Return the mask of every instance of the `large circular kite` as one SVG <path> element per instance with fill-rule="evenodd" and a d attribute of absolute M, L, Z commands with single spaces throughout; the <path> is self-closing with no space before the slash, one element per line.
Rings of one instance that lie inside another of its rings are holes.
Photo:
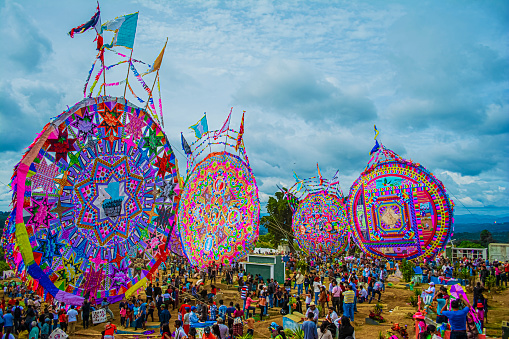
<path fill-rule="evenodd" d="M 301 249 L 309 253 L 317 254 L 322 253 L 333 254 L 339 254 L 344 252 L 348 249 L 350 241 L 347 213 L 342 192 L 339 185 L 336 175 L 330 181 L 322 177 L 319 170 L 319 176 L 301 180 L 296 177 L 297 182 L 286 194 L 294 214 L 292 220 L 292 227 L 295 239 L 298 243 Z"/>
<path fill-rule="evenodd" d="M 442 183 L 421 165 L 404 159 L 382 146 L 376 155 L 376 159 L 361 175 L 351 187 L 349 199 L 349 217 L 354 239 L 359 247 L 366 253 L 376 257 L 383 257 L 400 260 L 405 259 L 414 259 L 431 258 L 443 249 L 451 236 L 453 228 L 453 204 L 450 200 Z"/>
<path fill-rule="evenodd" d="M 15 169 L 12 182 L 14 189 L 13 202 L 14 208 L 6 226 L 5 241 L 14 244 L 9 250 L 13 256 L 12 263 L 21 275 L 28 279 L 35 290 L 72 304 L 80 304 L 84 296 L 108 297 L 113 301 L 130 294 L 145 283 L 166 258 L 168 241 L 173 227 L 179 192 L 177 165 L 173 151 L 159 125 L 148 112 L 133 105 L 122 98 L 101 97 L 85 99 L 53 120 L 37 137 Z"/>
<path fill-rule="evenodd" d="M 206 266 L 213 262 L 228 265 L 246 255 L 258 237 L 260 205 L 258 197 L 258 190 L 254 176 L 248 164 L 238 156 L 225 152 L 216 152 L 208 155 L 194 167 L 181 194 L 181 201 L 178 214 L 178 225 L 184 252 L 193 265 L 200 267 Z"/>

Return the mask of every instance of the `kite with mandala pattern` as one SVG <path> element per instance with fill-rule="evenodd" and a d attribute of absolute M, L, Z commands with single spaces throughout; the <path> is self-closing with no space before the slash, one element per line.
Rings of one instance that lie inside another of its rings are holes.
<path fill-rule="evenodd" d="M 292 223 L 293 234 L 301 249 L 307 252 L 316 254 L 323 253 L 335 255 L 340 254 L 348 250 L 350 242 L 350 238 L 346 206 L 345 207 L 344 197 L 337 178 L 338 171 L 331 180 L 322 177 L 320 170 L 317 163 L 318 176 L 305 179 L 300 179 L 294 174 L 296 182 L 290 189 L 283 191 L 293 212 Z"/>
<path fill-rule="evenodd" d="M 100 97 L 85 99 L 57 117 L 42 130 L 16 167 L 12 180 L 14 207 L 5 227 L 4 240 L 10 264 L 25 281 L 37 292 L 79 306 L 84 296 L 93 295 L 98 299 L 106 297 L 116 301 L 141 286 L 165 260 L 168 253 L 180 191 L 176 158 L 161 127 L 148 112 L 133 105 L 123 98 Z"/>
<path fill-rule="evenodd" d="M 372 152 L 372 158 L 365 169 L 351 187 L 348 204 L 349 210 L 349 217 L 353 238 L 359 247 L 369 256 L 389 258 L 399 260 L 432 258 L 445 248 L 453 232 L 453 214 L 454 204 L 449 198 L 442 182 L 438 179 L 422 165 L 402 158 L 392 151 L 377 142 Z"/>

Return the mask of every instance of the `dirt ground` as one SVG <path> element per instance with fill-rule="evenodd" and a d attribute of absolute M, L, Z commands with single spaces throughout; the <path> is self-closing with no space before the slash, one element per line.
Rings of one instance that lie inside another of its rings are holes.
<path fill-rule="evenodd" d="M 410 316 L 416 312 L 416 308 L 411 306 L 408 300 L 413 292 L 396 278 L 390 277 L 388 282 L 394 286 L 386 286 L 386 290 L 382 295 L 381 303 L 383 307 L 382 315 L 387 321 L 379 325 L 369 325 L 364 322 L 374 307 L 375 303 L 369 304 L 358 304 L 358 313 L 355 313 L 355 320 L 353 324 L 357 339 L 378 338 L 379 333 L 386 334 L 390 329 L 393 323 L 397 323 L 401 326 L 407 325 L 409 338 L 415 338 L 414 322 Z M 495 338 L 500 338 L 502 334 L 501 329 L 501 320 L 509 321 L 509 289 L 500 293 L 496 292 L 485 294 L 488 298 L 488 311 L 487 336 Z M 272 321 L 282 325 L 282 318 L 277 307 L 269 311 L 269 318 L 256 322 L 254 338 L 270 338 L 268 327 Z M 239 294 L 235 287 L 229 287 L 219 283 L 214 284 L 219 290 L 216 299 L 217 303 L 221 298 L 227 306 L 231 300 L 235 303 L 240 302 Z M 85 338 L 100 337 L 100 333 L 104 328 L 104 324 L 93 326 L 86 330 L 83 330 L 81 322 L 77 326 L 77 334 L 72 338 Z M 129 339 L 160 337 L 158 329 L 156 329 L 154 334 L 141 334 L 147 330 L 138 330 L 136 334 L 120 334 L 116 337 Z M 110 306 L 115 315 L 114 323 L 120 328 L 120 321 L 118 303 Z M 177 319 L 177 312 L 170 310 L 172 317 L 169 324 L 173 325 L 173 320 Z M 209 281 L 204 287 L 210 289 Z M 147 322 L 148 326 L 158 324 Z M 472 292 L 467 292 L 467 296 L 471 297 Z M 156 315 L 154 320 L 158 321 Z M 174 330 L 173 326 L 169 327 Z"/>

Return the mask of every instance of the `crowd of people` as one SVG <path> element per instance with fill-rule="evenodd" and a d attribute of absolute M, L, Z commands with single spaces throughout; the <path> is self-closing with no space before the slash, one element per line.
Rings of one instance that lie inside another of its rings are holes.
<path fill-rule="evenodd" d="M 192 267 L 181 257 L 170 257 L 164 269 L 156 273 L 151 282 L 144 291 L 118 303 L 120 326 L 114 325 L 115 315 L 107 299 L 98 300 L 88 295 L 82 306 L 77 307 L 56 302 L 47 303 L 20 284 L 6 284 L 0 307 L 0 328 L 5 334 L 2 338 L 13 339 L 15 335 L 23 339 L 47 339 L 52 331 L 59 328 L 72 336 L 76 331 L 76 325 L 81 320 L 84 330 L 91 326 L 91 315 L 94 310 L 104 309 L 108 317 L 103 333 L 105 339 L 111 339 L 119 328 L 147 331 L 147 322 L 157 322 L 163 339 L 170 339 L 173 335 L 179 339 L 201 339 L 201 331 L 204 339 L 232 339 L 247 334 L 253 335 L 255 331 L 255 322 L 264 320 L 274 308 L 283 315 L 292 312 L 303 313 L 305 339 L 347 338 L 355 333 L 353 325 L 358 304 L 382 301 L 388 275 L 402 275 L 398 263 L 360 257 L 329 258 L 325 256 L 304 256 L 300 254 L 285 254 L 282 258 L 290 272 L 284 282 L 246 272 L 240 263 L 234 263 L 230 266 L 212 264 L 201 270 Z M 457 339 L 474 324 L 487 322 L 487 300 L 483 294 L 483 288 L 489 276 L 493 275 L 497 284 L 507 284 L 509 273 L 509 262 L 502 263 L 463 259 L 458 262 L 452 262 L 444 257 L 418 263 L 415 272 L 421 275 L 421 281 L 430 285 L 422 294 L 424 310 L 437 313 L 437 323 L 449 323 Z M 477 278 L 471 305 L 465 300 L 453 300 L 443 287 L 435 291 L 433 277 L 452 279 L 461 272 L 466 272 Z M 238 299 L 225 301 L 215 286 L 219 283 L 238 287 Z M 281 326 L 273 322 L 270 328 L 274 338 L 286 339 Z M 429 338 L 437 328 L 423 325 L 419 327 L 422 338 Z M 421 323 L 421 316 L 417 313 L 415 320 Z"/>

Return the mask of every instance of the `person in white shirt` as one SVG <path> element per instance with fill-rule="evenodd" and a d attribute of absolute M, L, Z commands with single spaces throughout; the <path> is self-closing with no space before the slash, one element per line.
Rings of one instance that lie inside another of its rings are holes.
<path fill-rule="evenodd" d="M 68 312 L 67 310 L 69 335 L 71 335 L 71 336 L 75 334 L 76 325 L 78 316 L 78 312 L 75 310 L 73 305 L 71 305 L 69 310 Z"/>
<path fill-rule="evenodd" d="M 331 323 L 335 323 L 335 322 L 338 318 L 338 316 L 336 312 L 335 312 L 333 307 L 329 307 L 327 317 L 326 315 L 326 320 Z"/>
<path fill-rule="evenodd" d="M 360 292 L 360 301 L 361 303 L 367 300 L 368 294 L 367 290 L 366 290 L 364 285 L 362 285 L 362 288 Z"/>
<path fill-rule="evenodd" d="M 315 298 L 315 304 L 318 303 L 318 300 L 322 284 L 321 283 L 319 278 L 317 277 L 316 277 L 314 282 L 313 283 L 313 287 Z"/>
<path fill-rule="evenodd" d="M 174 338 L 177 339 L 187 339 L 188 337 L 185 332 L 182 326 L 182 321 L 178 320 L 175 320 L 175 325 L 176 329 L 174 334 Z"/>

